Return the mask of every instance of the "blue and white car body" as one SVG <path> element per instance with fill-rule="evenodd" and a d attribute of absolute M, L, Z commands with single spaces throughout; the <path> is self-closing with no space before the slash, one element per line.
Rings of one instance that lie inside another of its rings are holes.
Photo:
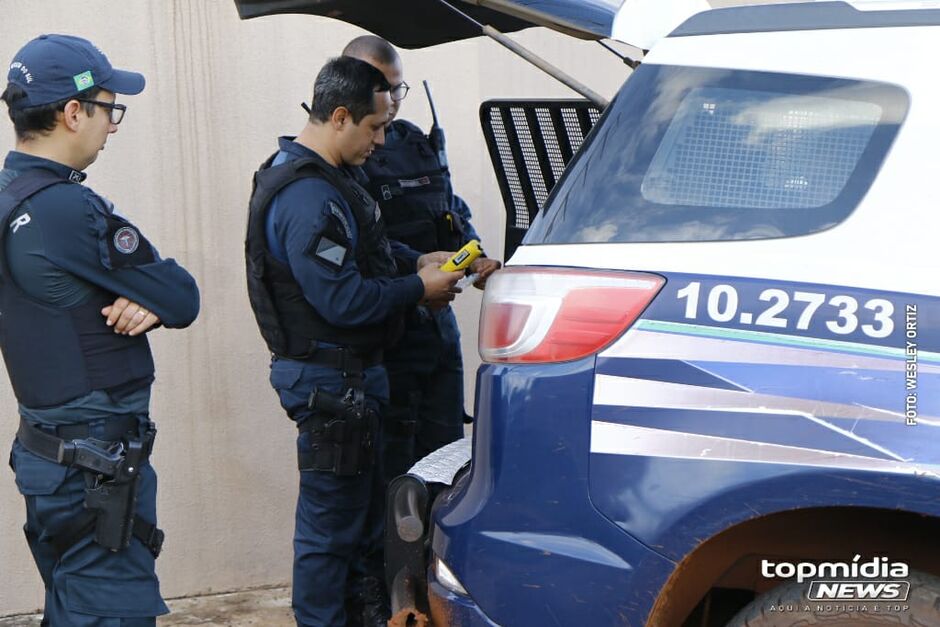
<path fill-rule="evenodd" d="M 940 220 L 934 188 L 940 169 L 940 82 L 929 69 L 940 55 L 940 9 L 822 3 L 721 9 L 697 15 L 656 43 L 597 124 L 510 263 L 488 283 L 481 321 L 482 366 L 478 373 L 471 470 L 438 498 L 432 513 L 431 613 L 437 625 L 683 625 L 710 590 L 721 586 L 759 593 L 780 582 L 760 581 L 756 558 L 831 559 L 877 550 L 938 575 L 936 555 L 918 530 L 940 528 Z M 909 538 L 899 530 L 913 520 Z"/>

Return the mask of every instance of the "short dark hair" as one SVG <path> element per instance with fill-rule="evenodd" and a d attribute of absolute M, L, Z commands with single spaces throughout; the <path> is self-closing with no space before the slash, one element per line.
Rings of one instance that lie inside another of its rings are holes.
<path fill-rule="evenodd" d="M 373 94 L 390 90 L 390 85 L 381 72 L 366 62 L 350 57 L 336 57 L 328 61 L 320 71 L 315 81 L 312 104 L 310 112 L 310 121 L 326 122 L 330 119 L 334 110 L 339 107 L 345 107 L 350 113 L 355 124 L 359 123 L 363 118 L 375 112 Z"/>
<path fill-rule="evenodd" d="M 26 141 L 34 139 L 37 134 L 42 135 L 50 132 L 55 129 L 57 112 L 62 111 L 68 102 L 79 98 L 86 99 L 96 99 L 103 89 L 94 86 L 77 96 L 70 97 L 53 103 L 14 110 L 14 104 L 27 96 L 26 92 L 16 84 L 9 83 L 0 97 L 7 104 L 9 117 L 13 123 L 17 140 Z M 88 103 L 84 103 L 85 113 L 90 117 L 94 115 L 95 105 Z"/>
<path fill-rule="evenodd" d="M 349 42 L 343 50 L 341 55 L 357 58 L 363 60 L 370 59 L 374 60 L 383 65 L 389 65 L 394 63 L 400 58 L 398 53 L 392 45 L 386 40 L 380 37 L 373 35 L 364 35 L 355 38 Z"/>

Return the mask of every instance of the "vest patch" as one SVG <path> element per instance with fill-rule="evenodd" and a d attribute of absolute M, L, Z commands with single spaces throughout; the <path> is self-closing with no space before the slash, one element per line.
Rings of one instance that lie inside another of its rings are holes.
<path fill-rule="evenodd" d="M 115 232 L 113 240 L 115 249 L 119 252 L 125 254 L 131 254 L 137 250 L 140 240 L 139 235 L 135 229 L 131 227 L 122 227 Z"/>
<path fill-rule="evenodd" d="M 344 211 L 342 209 L 336 202 L 330 200 L 329 203 L 330 213 L 335 217 L 342 227 L 347 239 L 352 240 L 352 230 Z"/>
<path fill-rule="evenodd" d="M 398 181 L 399 185 L 403 188 L 414 188 L 419 187 L 426 186 L 431 184 L 431 179 L 427 176 L 423 176 L 415 179 L 399 179 Z"/>
<path fill-rule="evenodd" d="M 314 258 L 327 266 L 336 270 L 340 270 L 344 262 L 349 251 L 348 247 L 341 243 L 334 241 L 325 235 L 321 235 L 316 240 L 314 246 Z"/>
<path fill-rule="evenodd" d="M 136 227 L 132 226 L 128 222 L 113 215 L 102 216 L 105 223 L 103 227 L 107 230 L 101 236 L 100 244 L 105 245 L 101 248 L 102 256 L 101 261 L 104 266 L 109 269 L 144 265 L 155 262 L 157 258 L 151 245 Z"/>

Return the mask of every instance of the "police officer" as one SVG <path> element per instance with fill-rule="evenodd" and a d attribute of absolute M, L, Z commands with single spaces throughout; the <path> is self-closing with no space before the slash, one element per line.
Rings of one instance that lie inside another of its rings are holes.
<path fill-rule="evenodd" d="M 363 167 L 369 181 L 368 188 L 381 207 L 391 237 L 421 252 L 458 249 L 470 240 L 479 238 L 470 221 L 471 215 L 467 204 L 453 192 L 444 149 L 442 132 L 437 126 L 429 136 L 411 122 L 394 119 L 409 88 L 403 79 L 402 61 L 396 50 L 385 39 L 368 35 L 354 38 L 343 51 L 343 55 L 361 59 L 379 69 L 391 85 L 392 108 L 384 146 L 378 147 Z M 401 339 L 384 354 L 390 382 L 391 400 L 386 422 L 384 469 L 387 482 L 408 470 L 413 463 L 442 446 L 463 437 L 464 415 L 463 371 L 459 332 L 453 310 L 449 306 L 435 310 L 424 307 L 411 308 L 407 313 L 405 331 Z M 477 275 L 476 286 L 482 289 L 488 276 L 500 267 L 499 261 L 483 257 L 477 260 L 468 272 Z"/>
<path fill-rule="evenodd" d="M 382 141 L 392 105 L 387 81 L 378 70 L 352 57 L 329 60 L 316 78 L 308 122 L 297 138 L 280 137 L 279 150 L 257 172 L 250 207 L 246 247 L 249 295 L 261 333 L 273 355 L 270 379 L 288 416 L 297 423 L 300 482 L 294 534 L 293 609 L 298 625 L 326 626 L 351 624 L 386 625 L 388 605 L 381 597 L 381 539 L 384 502 L 380 474 L 375 468 L 379 409 L 388 399 L 388 381 L 381 365 L 382 348 L 398 335 L 402 310 L 421 301 L 440 306 L 453 298 L 461 274 L 438 270 L 447 253 L 420 256 L 410 249 L 389 243 L 379 208 L 357 181 L 356 170 Z M 362 616 L 347 616 L 345 602 L 358 594 L 364 597 Z M 352 590 L 348 582 L 370 582 L 369 589 Z"/>
<path fill-rule="evenodd" d="M 144 76 L 113 68 L 106 57 L 87 40 L 64 35 L 44 35 L 27 43 L 13 58 L 2 100 L 7 104 L 16 135 L 15 149 L 7 155 L 0 177 L 0 313 L 0 345 L 22 418 L 9 460 L 26 503 L 26 536 L 46 589 L 44 626 L 155 625 L 155 617 L 166 612 L 153 566 L 163 538 L 156 526 L 156 476 L 148 461 L 155 432 L 149 416 L 149 398 L 154 369 L 146 332 L 158 326 L 184 328 L 196 318 L 199 301 L 195 280 L 171 259 L 163 259 L 136 226 L 118 214 L 111 203 L 82 184 L 85 173 L 122 119 L 127 107 L 115 101 L 117 94 L 135 95 L 144 89 Z"/>

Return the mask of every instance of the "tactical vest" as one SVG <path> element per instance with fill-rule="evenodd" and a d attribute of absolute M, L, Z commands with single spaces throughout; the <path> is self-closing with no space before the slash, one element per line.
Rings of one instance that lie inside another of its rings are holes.
<path fill-rule="evenodd" d="M 461 218 L 451 212 L 449 204 L 451 191 L 446 164 L 442 163 L 428 136 L 412 124 L 402 121 L 396 121 L 391 124 L 402 139 L 393 145 L 377 146 L 370 157 L 362 167 L 369 180 L 368 188 L 373 197 L 379 202 L 387 227 L 389 238 L 399 241 L 422 253 L 443 250 L 457 250 L 465 243 L 464 230 Z"/>
<path fill-rule="evenodd" d="M 288 265 L 275 258 L 268 248 L 265 229 L 267 212 L 274 197 L 291 182 L 308 177 L 322 178 L 339 191 L 350 207 L 358 228 L 358 237 L 354 255 L 359 270 L 365 278 L 388 277 L 396 275 L 396 266 L 391 254 L 383 220 L 375 202 L 362 187 L 318 156 L 292 160 L 272 167 L 274 155 L 266 161 L 255 175 L 249 209 L 246 243 L 246 262 L 249 298 L 262 336 L 273 354 L 294 359 L 309 358 L 315 353 L 319 342 L 326 342 L 363 351 L 371 351 L 391 344 L 400 334 L 402 327 L 402 315 L 394 316 L 380 323 L 352 328 L 338 327 L 327 322 L 306 300 Z"/>
<path fill-rule="evenodd" d="M 55 184 L 71 184 L 66 180 L 46 170 L 30 169 L 14 177 L 9 169 L 0 173 L 0 225 L 4 229 L 0 236 L 0 346 L 16 398 L 24 407 L 39 408 L 59 405 L 97 390 L 105 390 L 137 383 L 144 385 L 152 381 L 154 366 L 147 338 L 143 335 L 133 337 L 116 334 L 105 322 L 100 310 L 113 302 L 115 295 L 99 290 L 84 303 L 67 309 L 41 302 L 23 291 L 13 280 L 7 263 L 6 240 L 10 235 L 10 218 L 17 207 L 40 190 Z"/>

